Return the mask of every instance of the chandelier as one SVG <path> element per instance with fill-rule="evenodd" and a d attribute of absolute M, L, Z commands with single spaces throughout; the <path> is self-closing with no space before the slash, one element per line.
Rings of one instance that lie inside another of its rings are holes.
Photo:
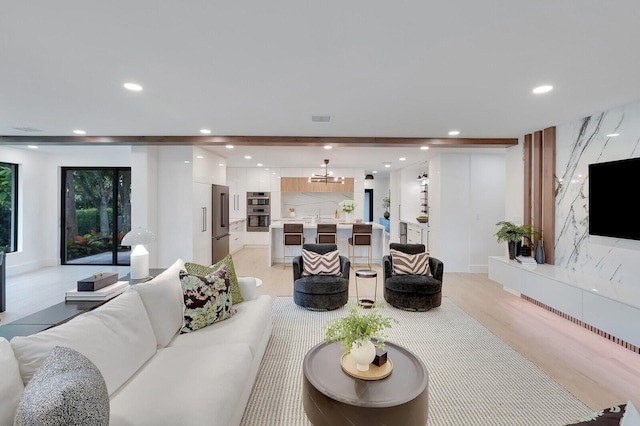
<path fill-rule="evenodd" d="M 332 172 L 328 170 L 329 159 L 324 159 L 324 174 L 314 174 L 308 178 L 308 182 L 325 183 L 325 184 L 332 183 L 337 183 L 344 184 L 344 177 L 336 177 L 332 176 Z"/>

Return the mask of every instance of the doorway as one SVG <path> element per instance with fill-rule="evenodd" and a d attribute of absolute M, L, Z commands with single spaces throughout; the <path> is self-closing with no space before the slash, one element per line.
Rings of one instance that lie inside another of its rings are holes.
<path fill-rule="evenodd" d="M 365 189 L 364 200 L 364 222 L 373 222 L 373 189 Z"/>

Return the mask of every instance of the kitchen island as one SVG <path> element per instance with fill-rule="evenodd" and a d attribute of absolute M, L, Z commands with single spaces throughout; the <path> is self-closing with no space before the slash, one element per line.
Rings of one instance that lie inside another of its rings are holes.
<path fill-rule="evenodd" d="M 283 228 L 283 223 L 303 223 L 305 243 L 314 244 L 317 232 L 317 222 L 306 220 L 282 219 L 284 220 L 273 220 L 269 228 L 269 254 L 268 261 L 270 266 L 276 263 L 284 263 Z M 384 226 L 377 223 L 372 223 L 373 228 L 372 233 L 371 262 L 382 266 L 382 258 L 386 242 Z M 337 222 L 323 219 L 318 223 L 337 223 L 337 241 L 338 249 L 341 255 L 348 257 L 349 251 L 348 240 L 352 235 L 352 227 L 353 223 Z M 355 251 L 355 265 L 367 265 L 368 248 L 365 246 L 356 246 Z M 292 256 L 301 254 L 301 247 L 287 247 L 287 260 Z"/>

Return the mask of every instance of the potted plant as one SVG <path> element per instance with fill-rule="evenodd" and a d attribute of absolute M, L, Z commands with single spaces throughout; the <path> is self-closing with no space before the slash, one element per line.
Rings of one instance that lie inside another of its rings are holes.
<path fill-rule="evenodd" d="M 384 331 L 392 326 L 392 322 L 399 322 L 392 318 L 382 316 L 378 311 L 382 305 L 378 303 L 374 304 L 372 309 L 365 314 L 356 302 L 350 302 L 347 304 L 349 312 L 346 317 L 334 319 L 325 324 L 325 342 L 328 343 L 336 342 L 340 343 L 345 352 L 349 352 L 355 361 L 359 371 L 368 371 L 370 363 L 374 360 L 376 353 L 376 346 L 383 349 L 387 337 Z M 372 339 L 376 339 L 376 344 L 372 343 Z"/>
<path fill-rule="evenodd" d="M 383 215 L 385 219 L 389 219 L 390 215 L 389 211 L 388 210 L 390 206 L 390 197 L 387 196 L 382 199 L 382 205 L 385 210 L 384 214 Z"/>
<path fill-rule="evenodd" d="M 496 225 L 501 227 L 495 234 L 498 242 L 508 242 L 509 258 L 513 259 L 520 254 L 520 248 L 523 239 L 527 239 L 531 245 L 532 243 L 531 236 L 540 234 L 534 230 L 530 224 L 518 225 L 508 221 L 499 221 Z"/>

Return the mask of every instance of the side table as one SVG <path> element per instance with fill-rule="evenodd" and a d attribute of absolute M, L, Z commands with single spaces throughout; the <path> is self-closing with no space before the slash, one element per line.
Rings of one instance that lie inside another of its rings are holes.
<path fill-rule="evenodd" d="M 356 287 L 356 298 L 358 302 L 363 308 L 368 309 L 372 307 L 377 299 L 377 272 L 373 270 L 355 270 L 356 277 L 355 281 Z M 360 299 L 358 295 L 358 284 L 359 278 L 375 279 L 374 296 L 374 300 L 364 298 Z"/>
<path fill-rule="evenodd" d="M 303 404 L 306 415 L 314 426 L 425 426 L 428 416 L 428 372 L 421 360 L 404 348 L 387 341 L 386 348 L 389 358 L 393 363 L 393 370 L 388 377 L 378 380 L 362 380 L 351 377 L 342 370 L 340 361 L 343 351 L 340 345 L 336 343 L 315 345 L 306 355 L 303 362 Z"/>

